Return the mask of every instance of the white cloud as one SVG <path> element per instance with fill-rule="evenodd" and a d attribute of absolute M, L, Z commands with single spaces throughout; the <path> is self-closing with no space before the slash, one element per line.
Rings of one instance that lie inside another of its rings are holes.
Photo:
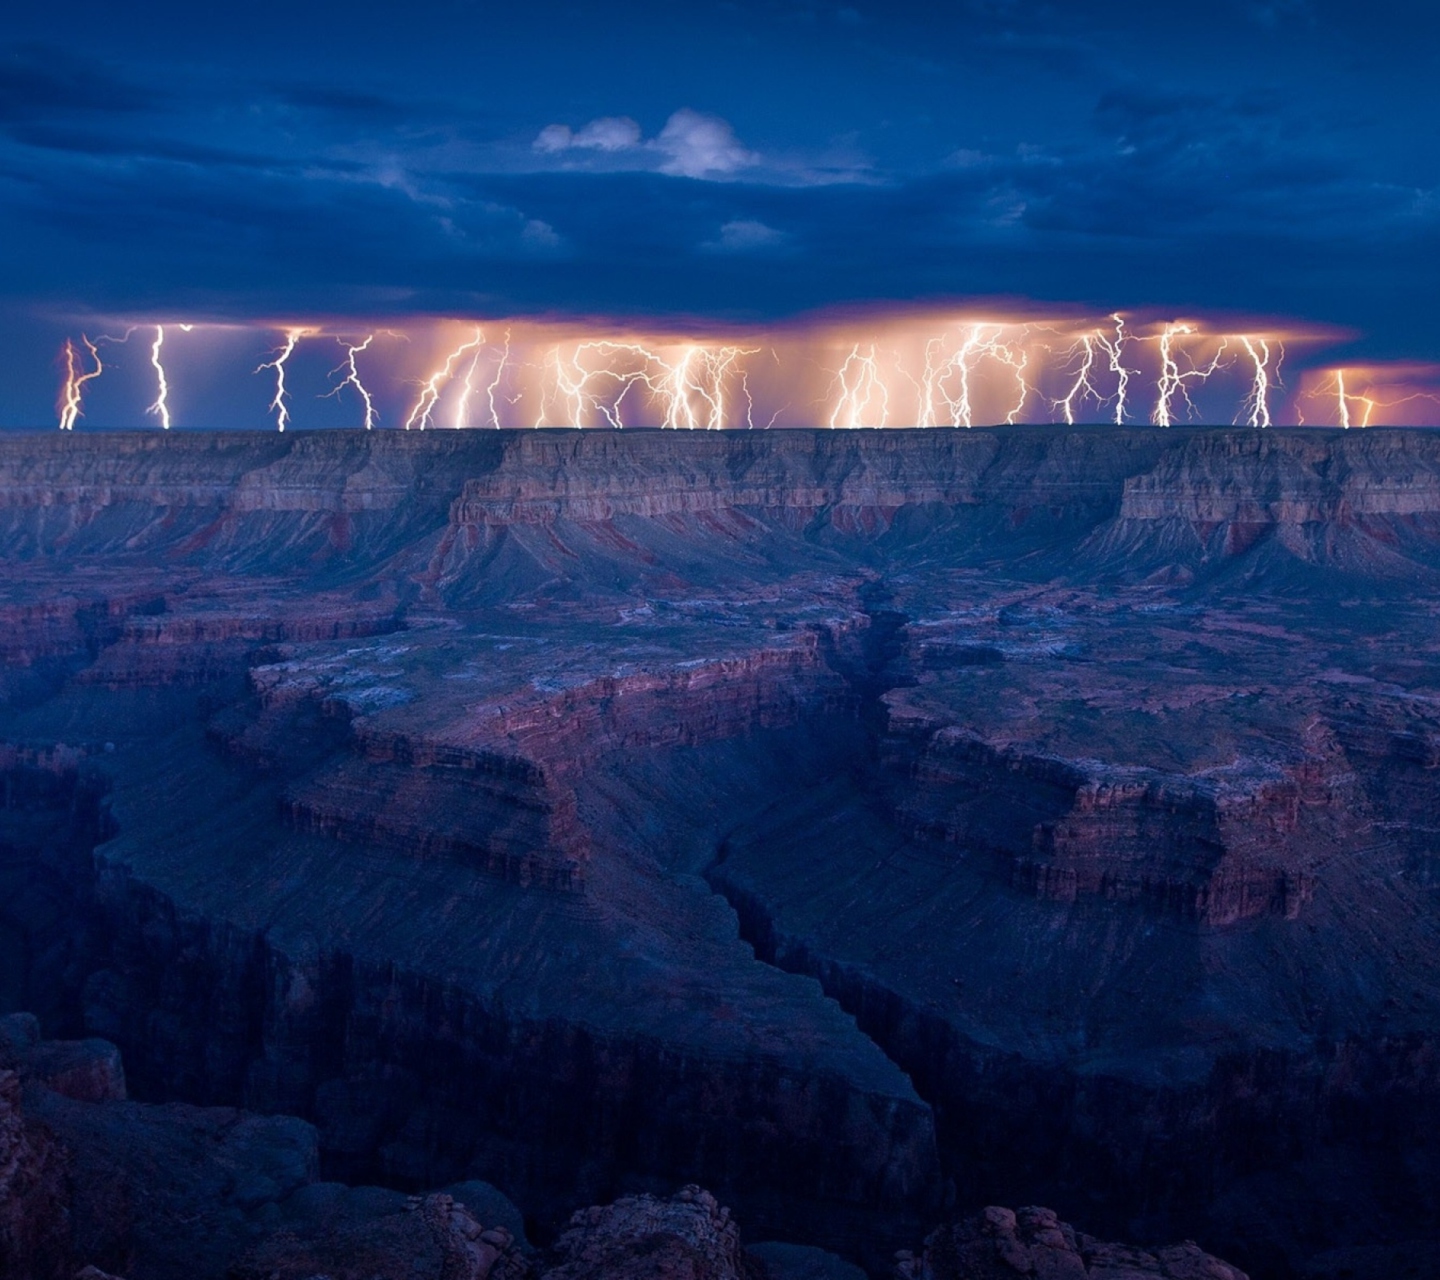
<path fill-rule="evenodd" d="M 538 219 L 528 219 L 521 232 L 522 241 L 533 248 L 545 250 L 552 250 L 561 247 L 561 237 L 549 223 Z"/>
<path fill-rule="evenodd" d="M 707 115 L 685 108 L 672 115 L 652 145 L 667 157 L 660 169 L 665 173 L 696 178 L 712 174 L 727 174 L 758 163 L 759 157 L 742 146 L 728 122 L 719 117 Z"/>
<path fill-rule="evenodd" d="M 717 240 L 707 242 L 703 247 L 710 252 L 741 253 L 761 251 L 779 246 L 787 239 L 785 233 L 757 220 L 741 219 L 726 223 L 722 226 Z"/>
<path fill-rule="evenodd" d="M 579 151 L 604 153 L 614 159 L 604 166 L 628 169 L 657 168 L 665 174 L 695 178 L 723 176 L 760 163 L 760 157 L 743 147 L 729 123 L 722 118 L 685 108 L 674 112 L 656 137 L 646 141 L 638 123 L 627 117 L 599 117 L 575 131 L 565 124 L 550 124 L 540 131 L 532 145 L 534 151 L 552 156 Z"/>
<path fill-rule="evenodd" d="M 627 117 L 601 117 L 590 122 L 576 132 L 562 124 L 552 124 L 542 130 L 533 144 L 535 150 L 547 153 L 555 153 L 573 149 L 593 150 L 610 153 L 639 148 L 643 134 L 638 123 Z"/>

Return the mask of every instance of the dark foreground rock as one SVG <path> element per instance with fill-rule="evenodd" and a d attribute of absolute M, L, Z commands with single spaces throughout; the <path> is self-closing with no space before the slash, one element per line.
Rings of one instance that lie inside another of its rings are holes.
<path fill-rule="evenodd" d="M 322 1275 L 339 1280 L 458 1280 L 523 1280 L 531 1274 L 530 1265 L 507 1228 L 486 1225 L 466 1206 L 445 1193 L 407 1198 L 319 1183 L 299 1193 L 281 1209 L 269 1234 L 228 1267 L 228 1280 L 307 1280 Z"/>
<path fill-rule="evenodd" d="M 710 1192 L 690 1184 L 669 1197 L 644 1194 L 576 1211 L 550 1247 L 537 1254 L 525 1238 L 518 1209 L 494 1187 L 478 1182 L 421 1195 L 320 1181 L 316 1175 L 316 1131 L 299 1119 L 177 1104 L 142 1104 L 125 1098 L 119 1054 L 103 1041 L 68 1043 L 41 1040 L 33 1016 L 0 1018 L 0 1274 L 7 1280 L 281 1280 L 746 1280 L 862 1280 L 864 1271 L 816 1248 L 772 1242 L 745 1249 L 740 1226 Z M 1046 1280 L 1248 1280 L 1191 1244 L 1148 1253 L 1079 1236 L 1047 1209 L 989 1209 L 981 1217 L 933 1232 L 919 1258 L 901 1254 L 896 1280 L 1001 1280 L 1016 1273 Z"/>
<path fill-rule="evenodd" d="M 339 1280 L 519 1280 L 530 1272 L 519 1211 L 493 1187 L 478 1182 L 455 1188 L 470 1204 L 445 1191 L 418 1197 L 376 1187 L 353 1187 L 319 1181 L 317 1136 L 314 1127 L 294 1117 L 257 1115 L 232 1109 L 135 1102 L 126 1098 L 119 1054 L 103 1040 L 72 1043 L 42 1041 L 29 1014 L 0 1019 L 0 1274 L 8 1280 L 66 1280 L 83 1267 L 136 1280 L 307 1280 L 320 1274 Z"/>
<path fill-rule="evenodd" d="M 921 1255 L 902 1254 L 896 1259 L 895 1280 L 1013 1280 L 1021 1275 L 1043 1280 L 1249 1280 L 1245 1273 L 1206 1253 L 1192 1242 L 1150 1250 L 1096 1240 L 1063 1223 L 1051 1209 L 989 1207 L 976 1217 L 936 1230 L 927 1238 Z"/>
<path fill-rule="evenodd" d="M 0 1066 L 0 1275 L 46 1280 L 65 1275 L 70 1257 L 68 1206 L 64 1154 L 52 1134 L 26 1117 L 21 1105 L 21 1083 L 17 1074 Z"/>
<path fill-rule="evenodd" d="M 545 1272 L 547 1280 L 764 1280 L 764 1269 L 743 1251 L 739 1226 L 709 1192 L 690 1185 L 668 1199 L 650 1195 L 623 1198 L 612 1205 L 579 1210 L 556 1242 L 553 1251 L 556 1264 Z"/>

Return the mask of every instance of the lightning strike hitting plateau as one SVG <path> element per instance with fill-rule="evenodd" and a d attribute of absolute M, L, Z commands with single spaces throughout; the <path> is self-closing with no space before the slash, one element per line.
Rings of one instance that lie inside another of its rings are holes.
<path fill-rule="evenodd" d="M 738 361 L 744 356 L 756 354 L 758 350 L 728 346 L 714 349 L 693 345 L 686 348 L 677 364 L 669 365 L 657 355 L 646 351 L 648 358 L 666 370 L 658 384 L 647 373 L 645 381 L 653 396 L 666 406 L 664 427 L 721 430 L 727 425 L 725 383 L 735 373 Z M 747 401 L 746 421 L 750 420 L 753 409 L 747 382 L 741 377 L 741 390 Z"/>
<path fill-rule="evenodd" d="M 157 379 L 157 399 L 144 411 L 149 415 L 157 416 L 163 428 L 168 430 L 172 426 L 168 405 L 169 388 L 165 372 L 160 357 L 161 350 L 164 340 L 164 327 L 157 325 L 155 338 L 150 350 L 150 361 L 155 371 Z"/>
<path fill-rule="evenodd" d="M 1365 395 L 1347 391 L 1345 378 L 1347 372 L 1344 368 L 1335 370 L 1334 381 L 1339 413 L 1339 425 L 1345 430 L 1353 426 L 1368 427 L 1374 410 L 1377 406 L 1376 401 Z M 1363 408 L 1358 425 L 1352 418 L 1351 401 L 1357 402 Z"/>
<path fill-rule="evenodd" d="M 1124 425 L 1127 392 L 1129 379 L 1136 371 L 1128 369 L 1123 363 L 1122 354 L 1126 340 L 1123 316 L 1116 312 L 1111 318 L 1115 321 L 1116 331 L 1113 343 L 1103 332 L 1097 331 L 1096 340 L 1108 357 L 1110 370 L 1117 377 L 1114 424 Z"/>
<path fill-rule="evenodd" d="M 1267 339 L 1242 336 L 1240 340 L 1254 366 L 1253 384 L 1240 413 L 1252 427 L 1270 427 L 1272 423 L 1269 401 L 1272 384 L 1279 386 L 1279 370 L 1284 357 L 1284 347 L 1277 342 L 1273 375 L 1270 367 L 1271 349 Z"/>
<path fill-rule="evenodd" d="M 469 402 L 475 390 L 474 381 L 479 362 L 480 352 L 478 348 L 472 357 L 465 374 L 461 391 L 456 403 L 453 424 L 455 429 L 464 429 L 469 427 Z"/>
<path fill-rule="evenodd" d="M 1175 399 L 1177 395 L 1183 400 L 1190 414 L 1195 414 L 1195 407 L 1189 396 L 1187 384 L 1192 381 L 1205 381 L 1220 367 L 1227 343 L 1222 339 L 1211 363 L 1203 369 L 1194 366 L 1182 372 L 1174 352 L 1174 339 L 1178 336 L 1190 336 L 1197 332 L 1194 326 L 1187 324 L 1168 324 L 1158 339 L 1160 352 L 1161 368 L 1156 406 L 1151 420 L 1159 427 L 1170 427 L 1175 421 Z"/>
<path fill-rule="evenodd" d="M 430 425 L 431 416 L 445 385 L 451 380 L 456 365 L 466 355 L 477 351 L 483 343 L 483 334 L 478 325 L 474 331 L 474 337 L 453 351 L 440 368 L 433 372 L 423 385 L 422 393 L 404 423 L 404 428 L 424 430 Z"/>
<path fill-rule="evenodd" d="M 1103 403 L 1103 398 L 1090 382 L 1090 377 L 1095 361 L 1095 343 L 1093 335 L 1085 334 L 1070 351 L 1071 357 L 1080 356 L 1080 362 L 1075 380 L 1064 397 L 1052 402 L 1052 407 L 1061 409 L 1066 425 L 1075 425 L 1075 407 L 1077 398 L 1082 405 L 1086 399 L 1093 399 L 1098 403 Z"/>
<path fill-rule="evenodd" d="M 879 373 L 875 347 L 871 344 L 868 355 L 861 356 L 858 344 L 853 347 L 836 376 L 840 395 L 829 421 L 830 428 L 885 427 L 889 415 L 889 391 Z M 870 410 L 878 407 L 878 413 L 870 418 Z"/>
<path fill-rule="evenodd" d="M 565 425 L 584 426 L 599 416 L 615 429 L 625 427 L 625 399 L 637 387 L 661 410 L 660 425 L 667 428 L 720 429 L 732 423 L 726 384 L 737 382 L 746 403 L 745 421 L 752 421 L 753 405 L 740 359 L 758 353 L 759 349 L 728 346 L 713 348 L 687 343 L 672 360 L 662 350 L 631 341 L 596 340 L 578 344 L 566 358 L 558 347 L 552 349 L 545 365 L 552 375 L 552 390 L 543 397 L 536 426 L 550 425 L 552 404 L 561 403 Z"/>
<path fill-rule="evenodd" d="M 486 389 L 491 422 L 494 428 L 501 429 L 501 423 L 496 402 L 496 396 L 509 360 L 511 341 L 511 331 L 507 329 L 501 354 L 492 379 Z"/>
<path fill-rule="evenodd" d="M 1340 426 L 1345 429 L 1349 429 L 1352 425 L 1349 402 L 1351 398 L 1347 393 L 1345 383 L 1345 370 L 1341 369 L 1336 371 L 1335 380 L 1339 410 Z M 1374 407 L 1372 402 L 1361 396 L 1355 397 L 1366 408 L 1360 426 L 1368 425 L 1369 416 Z"/>
<path fill-rule="evenodd" d="M 295 426 L 292 387 L 313 356 L 300 340 L 321 335 L 335 339 L 343 355 L 319 393 L 346 403 L 353 387 L 367 431 L 381 425 L 381 415 L 409 428 L 485 426 L 660 427 L 692 430 L 764 427 L 795 418 L 791 405 L 810 406 L 795 425 L 853 427 L 1013 424 L 1025 417 L 1074 424 L 1105 419 L 1122 424 L 1140 417 L 1165 428 L 1188 417 L 1264 427 L 1318 410 L 1325 421 L 1359 427 L 1393 414 L 1402 426 L 1431 415 L 1440 366 L 1396 363 L 1302 368 L 1298 390 L 1285 389 L 1280 372 L 1293 372 L 1295 347 L 1334 340 L 1322 331 L 1212 328 L 1197 321 L 1157 321 L 1136 332 L 1118 311 L 1107 319 L 983 318 L 931 315 L 834 320 L 753 331 L 754 345 L 675 333 L 618 329 L 587 336 L 569 324 L 519 319 L 504 322 L 505 344 L 485 344 L 489 326 L 436 319 L 414 332 L 423 341 L 446 338 L 430 370 L 417 382 L 381 376 L 398 367 L 381 336 L 405 337 L 382 328 L 357 334 L 314 325 L 278 328 L 283 340 L 254 371 L 274 375 L 269 412 L 281 432 Z M 94 379 L 120 365 L 101 350 L 130 336 L 72 335 L 60 347 L 56 411 L 61 429 L 76 430 Z M 144 325 L 146 368 L 133 371 L 154 380 L 147 411 L 162 427 L 173 425 L 174 323 Z M 1145 383 L 1156 393 L 1142 411 L 1134 393 Z M 391 412 L 388 396 L 405 400 Z"/>
<path fill-rule="evenodd" d="M 344 380 L 327 393 L 326 397 L 338 397 L 340 392 L 347 386 L 354 386 L 362 399 L 364 406 L 364 428 L 368 430 L 373 429 L 378 418 L 371 395 L 359 378 L 356 355 L 369 349 L 375 336 L 372 332 L 360 344 L 348 344 L 341 338 L 336 340 L 346 348 L 346 360 L 330 372 L 331 378 L 345 369 L 346 373 Z"/>
<path fill-rule="evenodd" d="M 1338 368 L 1330 370 L 1325 381 L 1315 389 L 1310 398 L 1335 396 L 1337 424 L 1342 428 L 1371 426 L 1377 411 L 1400 409 L 1423 401 L 1431 405 L 1440 405 L 1440 392 L 1409 389 L 1414 384 L 1407 381 L 1407 374 L 1412 378 L 1417 371 L 1414 366 L 1397 370 L 1382 367 Z M 1357 381 L 1363 389 L 1355 389 Z"/>
<path fill-rule="evenodd" d="M 973 324 L 961 346 L 949 357 L 943 355 L 944 340 L 934 338 L 925 346 L 926 367 L 921 385 L 922 401 L 918 426 L 949 425 L 971 427 L 974 421 L 974 411 L 971 398 L 972 376 L 982 360 L 989 359 L 1013 371 L 1020 397 L 1004 421 L 1013 425 L 1032 391 L 1024 376 L 1028 355 L 1015 344 L 1003 342 L 1003 325 Z"/>
<path fill-rule="evenodd" d="M 254 370 L 257 374 L 267 369 L 274 369 L 276 376 L 276 390 L 268 409 L 276 413 L 277 430 L 283 433 L 289 420 L 289 412 L 286 403 L 287 392 L 285 384 L 285 365 L 301 337 L 310 331 L 303 328 L 295 328 L 286 331 L 286 341 L 273 360 L 261 364 Z"/>
<path fill-rule="evenodd" d="M 66 377 L 61 399 L 59 429 L 64 430 L 73 430 L 77 420 L 82 414 L 81 404 L 84 384 L 100 376 L 104 369 L 96 345 L 82 333 L 81 340 L 96 365 L 90 373 L 79 373 L 77 367 L 78 354 L 72 342 L 67 338 L 64 348 L 66 367 Z"/>

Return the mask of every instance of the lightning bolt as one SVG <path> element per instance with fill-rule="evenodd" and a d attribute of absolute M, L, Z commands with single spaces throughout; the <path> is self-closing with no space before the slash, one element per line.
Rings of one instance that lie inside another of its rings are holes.
<path fill-rule="evenodd" d="M 1376 409 L 1390 409 L 1420 400 L 1440 404 L 1440 396 L 1430 392 L 1420 391 L 1388 400 L 1379 399 L 1374 393 L 1374 388 L 1369 386 L 1365 392 L 1350 390 L 1347 385 L 1346 375 L 1350 370 L 1339 368 L 1334 371 L 1330 380 L 1319 390 L 1323 392 L 1333 390 L 1336 396 L 1340 426 L 1346 429 L 1353 427 L 1365 428 L 1371 426 Z M 1352 405 L 1359 405 L 1358 420 Z M 1359 373 L 1364 377 L 1365 372 L 1362 368 Z"/>
<path fill-rule="evenodd" d="M 947 425 L 973 427 L 974 413 L 971 397 L 972 377 L 982 360 L 988 359 L 1012 369 L 1020 396 L 1004 421 L 1015 424 L 1032 390 L 1024 376 L 1029 357 L 1017 344 L 1003 342 L 1004 326 L 976 322 L 955 353 L 945 356 L 943 339 L 931 339 L 926 345 L 926 367 L 921 382 L 920 426 Z"/>
<path fill-rule="evenodd" d="M 64 348 L 66 376 L 59 405 L 59 429 L 64 430 L 73 430 L 77 419 L 83 415 L 81 406 L 84 384 L 100 376 L 103 371 L 103 367 L 96 344 L 82 333 L 81 341 L 88 350 L 95 366 L 92 372 L 80 373 L 77 368 L 78 354 L 72 342 L 67 338 Z"/>
<path fill-rule="evenodd" d="M 1272 426 L 1272 418 L 1269 406 L 1269 399 L 1272 386 L 1279 386 L 1279 370 L 1284 357 L 1284 346 L 1276 342 L 1276 355 L 1273 373 L 1270 367 L 1271 349 L 1267 339 L 1242 336 L 1240 340 L 1254 367 L 1252 385 L 1238 417 L 1246 417 L 1249 426 L 1258 428 Z"/>
<path fill-rule="evenodd" d="M 941 379 L 948 363 L 940 359 L 943 348 L 943 339 L 933 337 L 927 340 L 925 351 L 925 371 L 922 381 L 921 408 L 917 423 L 921 427 L 933 427 L 939 423 L 940 413 L 936 398 L 944 400 L 950 411 L 950 425 L 957 425 L 952 401 L 945 395 Z"/>
<path fill-rule="evenodd" d="M 342 339 L 337 339 L 340 345 L 346 347 L 346 360 L 329 373 L 332 378 L 344 369 L 346 377 L 323 398 L 336 397 L 347 386 L 354 386 L 362 399 L 364 406 L 364 428 L 371 431 L 378 419 L 371 394 L 360 380 L 356 360 L 358 354 L 369 349 L 376 335 L 371 332 L 360 344 L 348 344 Z"/>
<path fill-rule="evenodd" d="M 150 362 L 155 371 L 157 380 L 157 395 L 155 401 L 145 410 L 146 414 L 158 416 L 163 428 L 167 430 L 172 426 L 168 405 L 169 388 L 165 372 L 160 357 L 164 339 L 164 326 L 156 325 L 155 330 L 155 337 L 150 350 Z"/>
<path fill-rule="evenodd" d="M 277 429 L 283 433 L 289 421 L 289 412 L 285 402 L 287 394 L 285 383 L 285 365 L 300 339 L 311 331 L 305 328 L 293 328 L 285 331 L 285 343 L 277 351 L 273 360 L 259 364 L 255 371 L 257 374 L 267 369 L 274 369 L 276 376 L 276 390 L 268 408 L 276 413 Z"/>
<path fill-rule="evenodd" d="M 491 421 L 494 428 L 501 429 L 501 423 L 495 398 L 509 359 L 511 344 L 511 332 L 507 328 L 503 348 L 492 379 L 486 388 L 487 398 Z"/>
<path fill-rule="evenodd" d="M 1220 367 L 1226 347 L 1226 341 L 1222 339 L 1215 356 L 1209 365 L 1202 369 L 1194 366 L 1182 371 L 1174 352 L 1174 338 L 1193 335 L 1197 332 L 1194 326 L 1186 324 L 1168 324 L 1158 339 L 1161 363 L 1161 372 L 1157 387 L 1157 403 L 1151 421 L 1159 427 L 1170 427 L 1175 422 L 1175 400 L 1177 396 L 1184 402 L 1189 416 L 1197 412 L 1188 392 L 1188 382 L 1206 380 Z"/>
<path fill-rule="evenodd" d="M 553 373 L 553 395 L 542 392 L 539 412 L 535 424 L 536 428 L 550 425 L 549 407 L 557 398 L 563 401 L 561 425 L 583 428 L 590 397 L 586 389 L 591 375 L 579 365 L 579 347 L 568 362 L 562 359 L 560 349 L 557 345 L 551 349 L 546 358 L 546 365 Z"/>
<path fill-rule="evenodd" d="M 1013 349 L 1006 349 L 1000 358 L 1013 368 L 1019 392 L 1019 397 L 1013 409 L 1007 414 L 1006 421 L 1007 425 L 1015 425 L 1032 390 L 1024 376 L 1028 363 L 1028 353 L 1022 350 L 1017 355 Z"/>
<path fill-rule="evenodd" d="M 1344 369 L 1336 370 L 1335 379 L 1338 400 L 1340 424 L 1342 428 L 1349 429 L 1351 425 L 1348 402 L 1345 389 L 1344 376 Z"/>
<path fill-rule="evenodd" d="M 631 391 L 639 386 L 660 409 L 661 427 L 676 429 L 723 429 L 731 418 L 726 386 L 738 380 L 747 405 L 746 421 L 753 423 L 753 402 L 740 360 L 760 349 L 729 346 L 712 348 L 688 343 L 672 361 L 661 352 L 634 341 L 593 340 L 578 344 L 568 358 L 562 357 L 559 348 L 552 349 L 548 363 L 553 373 L 553 392 L 543 400 L 537 426 L 548 425 L 550 403 L 563 402 L 567 424 L 582 428 L 598 414 L 616 429 L 624 428 L 624 401 Z M 595 356 L 601 360 L 599 367 L 590 367 Z"/>
<path fill-rule="evenodd" d="M 1235 389 L 1235 423 L 1269 428 L 1292 410 L 1281 374 L 1294 354 L 1287 346 L 1314 340 L 1314 334 L 1226 333 L 1196 321 L 1175 320 L 1134 332 L 1119 311 L 1105 319 L 970 318 L 928 331 L 911 323 L 892 349 L 882 331 L 827 330 L 815 340 L 833 344 L 828 387 L 806 416 L 832 428 L 880 427 L 916 410 L 915 426 L 972 426 L 982 417 L 1007 424 L 1043 417 L 1066 424 L 1111 419 L 1116 425 L 1145 418 L 1164 428 L 1211 410 L 1219 384 Z M 724 338 L 626 331 L 611 337 L 554 329 L 558 342 L 518 320 L 501 344 L 488 344 L 479 324 L 415 386 L 405 428 L 503 426 L 520 413 L 535 423 L 622 428 L 640 422 L 669 429 L 708 430 L 775 425 L 791 406 L 770 414 L 770 396 L 784 387 L 800 339 L 786 333 L 761 372 L 751 359 L 762 351 Z M 1348 428 L 1383 421 L 1388 410 L 1422 399 L 1440 403 L 1415 366 L 1354 366 L 1308 371 L 1292 409 Z M 107 367 L 100 348 L 128 337 L 73 335 L 59 349 L 58 428 L 76 430 L 90 381 L 116 369 L 116 352 Z M 388 330 L 335 338 L 344 358 L 330 373 L 325 395 L 349 403 L 344 391 L 354 387 L 367 431 L 379 425 L 377 356 L 368 356 L 364 377 L 358 362 Z M 174 425 L 167 366 L 173 359 L 173 323 L 140 327 L 156 392 L 145 411 L 167 429 Z M 278 330 L 284 340 L 255 371 L 275 375 L 269 410 L 281 432 L 292 426 L 289 362 L 301 339 L 326 330 L 298 326 Z M 1196 387 L 1218 374 L 1198 402 Z M 1135 345 L 1149 343 L 1142 359 L 1133 360 Z M 1416 409 L 1394 416 L 1408 422 Z"/>
<path fill-rule="evenodd" d="M 479 364 L 480 350 L 476 349 L 467 369 L 460 394 L 456 403 L 453 423 L 454 429 L 464 429 L 468 427 L 468 408 L 470 399 L 474 392 L 474 378 Z"/>
<path fill-rule="evenodd" d="M 1061 408 L 1066 425 L 1075 425 L 1075 407 L 1077 399 L 1082 406 L 1086 399 L 1093 399 L 1098 403 L 1103 403 L 1103 399 L 1089 379 L 1095 363 L 1095 344 L 1094 335 L 1084 334 L 1067 354 L 1071 360 L 1080 357 L 1080 363 L 1074 382 L 1065 396 L 1059 400 L 1052 401 L 1052 408 Z"/>
<path fill-rule="evenodd" d="M 832 386 L 839 385 L 839 396 L 829 422 L 831 428 L 885 427 L 889 413 L 889 391 L 879 373 L 875 345 L 870 346 L 868 355 L 860 355 L 860 346 L 856 344 L 837 373 Z M 878 418 L 866 419 L 872 409 L 878 405 Z"/>
<path fill-rule="evenodd" d="M 1118 426 L 1124 424 L 1129 378 L 1138 371 L 1127 368 L 1123 363 L 1122 352 L 1127 339 L 1124 330 L 1124 320 L 1122 314 L 1116 313 L 1111 317 L 1116 323 L 1115 337 L 1113 341 L 1100 331 L 1096 332 L 1095 339 L 1108 358 L 1110 371 L 1116 375 L 1117 382 L 1114 422 Z"/>
<path fill-rule="evenodd" d="M 474 337 L 453 351 L 441 367 L 433 372 L 423 385 L 420 396 L 403 425 L 406 430 L 414 428 L 424 430 L 430 425 L 431 417 L 443 389 L 453 376 L 455 367 L 464 356 L 478 350 L 483 341 L 483 334 L 478 325 L 474 331 Z"/>
<path fill-rule="evenodd" d="M 692 393 L 711 409 L 707 424 L 713 423 L 718 406 L 723 426 L 723 399 L 718 393 L 712 395 L 704 383 L 705 352 L 700 347 L 690 346 L 684 350 L 678 363 L 673 366 L 666 365 L 658 387 L 647 377 L 646 381 L 653 395 L 662 400 L 666 407 L 664 427 L 695 429 L 701 425 L 701 415 L 697 413 L 692 398 Z M 697 378 L 693 372 L 693 366 L 702 365 L 702 372 Z"/>
<path fill-rule="evenodd" d="M 755 354 L 759 350 L 728 346 L 713 349 L 692 345 L 685 349 L 679 362 L 670 366 L 657 355 L 647 352 L 647 356 L 665 371 L 658 384 L 647 371 L 646 383 L 652 394 L 666 406 L 665 426 L 717 430 L 726 427 L 728 416 L 725 388 L 727 381 L 735 377 L 738 363 L 742 357 Z M 748 384 L 742 368 L 739 375 L 742 391 L 747 401 L 746 421 L 753 425 L 753 403 L 750 399 Z"/>

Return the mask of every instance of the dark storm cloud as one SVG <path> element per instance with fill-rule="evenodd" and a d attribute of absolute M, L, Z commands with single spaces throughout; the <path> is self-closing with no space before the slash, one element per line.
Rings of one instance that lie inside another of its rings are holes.
<path fill-rule="evenodd" d="M 47 122 L 12 125 L 6 131 L 15 142 L 37 149 L 73 153 L 84 157 L 122 159 L 127 162 L 168 161 L 196 166 L 260 169 L 291 167 L 273 156 L 239 151 L 146 134 L 128 134 L 114 131 L 73 127 Z"/>
<path fill-rule="evenodd" d="M 1432 130 L 1436 92 L 1422 40 L 1396 41 L 1394 25 L 1325 0 L 1231 0 L 1199 23 L 1159 6 L 976 0 L 942 8 L 917 1 L 678 7 L 645 0 L 616 7 L 381 7 L 260 0 L 240 11 L 154 3 L 126 12 L 81 1 L 64 18 L 22 13 L 0 61 L 0 296 L 9 308 L 182 308 L 238 316 L 362 309 L 572 310 L 773 317 L 844 302 L 1003 293 L 1180 310 L 1203 305 L 1381 325 L 1380 340 L 1417 349 L 1440 338 L 1425 291 L 1440 286 L 1435 253 L 1440 162 Z"/>
<path fill-rule="evenodd" d="M 280 84 L 275 87 L 276 96 L 291 105 L 335 114 L 344 117 L 389 121 L 406 118 L 411 110 L 398 98 L 331 85 Z"/>
<path fill-rule="evenodd" d="M 735 318 L 770 317 L 836 302 L 1007 293 L 1092 300 L 1110 306 L 1118 293 L 1168 294 L 1176 306 L 1230 306 L 1242 293 L 1255 309 L 1312 309 L 1316 265 L 1348 257 L 1361 287 L 1376 258 L 1354 251 L 1366 239 L 1412 254 L 1406 290 L 1440 284 L 1421 254 L 1436 223 L 1411 211 L 1413 193 L 1350 183 L 1336 167 L 1239 145 L 1253 113 L 1213 101 L 1186 101 L 1152 113 L 1112 100 L 1097 105 L 1097 139 L 1088 150 L 972 157 L 944 171 L 880 183 L 809 186 L 755 181 L 709 182 L 651 172 L 557 173 L 394 172 L 353 162 L 329 169 L 279 156 L 194 160 L 141 151 L 94 151 L 80 165 L 61 153 L 0 169 L 18 185 L 0 216 L 6 238 L 39 248 L 10 279 L 11 288 L 118 308 L 169 299 L 211 314 L 268 315 L 351 309 L 712 313 Z M 1151 134 L 1166 143 L 1137 145 L 1132 120 L 1162 119 Z M 1209 150 L 1182 144 L 1202 124 Z M 1308 210 L 1298 228 L 1289 215 L 1298 206 Z"/>
<path fill-rule="evenodd" d="M 76 55 L 61 47 L 39 43 L 22 43 L 0 47 L 0 122 L 20 121 L 54 115 L 74 116 L 90 113 L 135 112 L 153 108 L 163 100 L 161 95 L 111 72 L 102 62 Z"/>

